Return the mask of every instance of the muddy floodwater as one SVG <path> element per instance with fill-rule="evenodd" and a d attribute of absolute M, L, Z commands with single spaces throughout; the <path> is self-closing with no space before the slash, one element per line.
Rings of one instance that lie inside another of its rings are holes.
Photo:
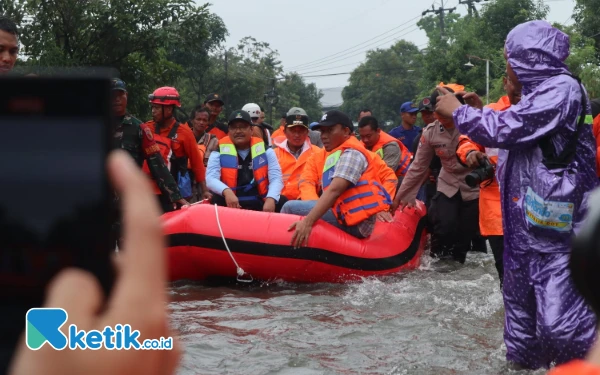
<path fill-rule="evenodd" d="M 275 282 L 249 285 L 230 283 L 176 283 L 171 288 L 172 322 L 185 349 L 178 374 L 408 374 L 544 374 L 545 371 L 530 372 L 509 370 L 506 365 L 502 334 L 504 310 L 492 254 L 470 253 L 464 266 L 448 261 L 433 261 L 427 256 L 423 257 L 420 269 L 387 277 L 367 279 L 355 284 L 323 284 L 301 285 Z"/>

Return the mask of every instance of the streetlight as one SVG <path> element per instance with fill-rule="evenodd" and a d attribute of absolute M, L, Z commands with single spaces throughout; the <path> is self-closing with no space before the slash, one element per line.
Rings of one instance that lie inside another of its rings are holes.
<path fill-rule="evenodd" d="M 466 55 L 469 59 L 468 63 L 464 64 L 464 66 L 471 68 L 475 66 L 470 62 L 471 58 L 482 61 L 486 61 L 486 105 L 489 104 L 489 66 L 490 60 L 488 59 L 484 59 L 476 56 L 470 55 Z"/>

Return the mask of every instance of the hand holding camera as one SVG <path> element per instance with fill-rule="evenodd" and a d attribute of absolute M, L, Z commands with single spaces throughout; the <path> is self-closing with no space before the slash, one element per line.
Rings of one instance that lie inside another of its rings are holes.
<path fill-rule="evenodd" d="M 475 151 L 470 153 L 467 157 L 467 163 L 470 167 L 475 166 L 480 166 L 471 172 L 465 177 L 465 181 L 470 188 L 474 188 L 483 182 L 493 179 L 495 175 L 495 169 L 485 154 L 477 151 Z M 477 159 L 475 165 L 473 159 Z"/>

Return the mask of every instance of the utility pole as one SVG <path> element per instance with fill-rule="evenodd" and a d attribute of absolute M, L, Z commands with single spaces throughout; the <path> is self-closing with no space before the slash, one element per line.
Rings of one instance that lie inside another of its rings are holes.
<path fill-rule="evenodd" d="M 225 52 L 225 59 L 224 57 L 225 65 L 225 86 L 224 99 L 225 105 L 224 103 L 225 114 L 228 116 L 229 111 L 227 109 L 227 103 L 229 103 L 228 90 L 228 54 L 226 49 Z"/>
<path fill-rule="evenodd" d="M 468 16 L 472 16 L 474 13 L 477 18 L 478 16 L 478 12 L 475 6 L 475 3 L 479 3 L 483 1 L 489 1 L 487 0 L 459 0 L 459 4 L 467 5 L 468 9 Z"/>
<path fill-rule="evenodd" d="M 445 12 L 452 13 L 456 10 L 456 7 L 450 8 L 444 8 L 444 4 L 442 0 L 441 6 L 439 8 L 435 9 L 433 3 L 431 9 L 426 10 L 422 12 L 422 16 L 424 16 L 429 13 L 433 13 L 439 15 L 440 24 L 441 38 L 443 39 L 444 35 L 444 31 L 445 25 L 444 20 Z"/>

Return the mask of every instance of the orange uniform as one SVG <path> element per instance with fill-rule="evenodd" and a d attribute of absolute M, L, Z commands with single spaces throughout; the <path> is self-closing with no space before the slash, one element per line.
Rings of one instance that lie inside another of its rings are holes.
<path fill-rule="evenodd" d="M 499 236 L 503 235 L 502 218 L 499 186 L 495 176 L 492 181 L 486 181 L 481 184 L 479 200 L 479 213 L 480 231 L 482 236 Z M 457 152 L 457 155 L 462 164 L 466 164 L 466 159 L 468 154 L 473 151 L 479 151 L 487 154 L 492 165 L 496 165 L 498 157 L 498 149 L 484 148 L 471 140 L 465 136 L 460 136 Z M 493 103 L 487 106 L 495 111 L 503 111 L 510 107 L 510 103 L 508 96 L 504 96 L 497 103 Z"/>
<path fill-rule="evenodd" d="M 209 126 L 207 130 L 208 133 L 213 134 L 220 140 L 228 135 L 228 131 L 227 126 L 220 123 L 215 122 L 215 123 Z"/>
<path fill-rule="evenodd" d="M 301 174 L 307 161 L 313 153 L 322 151 L 319 147 L 312 145 L 307 141 L 303 147 L 303 151 L 297 160 L 288 150 L 286 146 L 286 138 L 284 135 L 283 137 L 273 138 L 273 142 L 277 146 L 274 151 L 279 162 L 282 172 L 282 178 L 284 187 L 281 193 L 283 195 L 290 200 L 294 200 L 298 199 L 300 195 L 299 182 Z"/>
<path fill-rule="evenodd" d="M 324 166 L 327 153 L 324 149 L 318 148 L 318 150 L 314 150 L 312 154 L 307 160 L 300 176 L 299 185 L 299 199 L 304 200 L 318 200 L 322 188 L 321 184 Z M 388 193 L 393 201 L 397 188 L 398 180 L 393 170 L 387 166 L 381 158 L 373 158 L 373 163 L 378 174 L 377 179 Z"/>
<path fill-rule="evenodd" d="M 398 166 L 395 171 L 397 177 L 404 177 L 408 169 L 413 155 L 403 143 L 399 140 L 382 131 L 380 134 L 379 140 L 373 147 L 371 151 L 375 153 L 380 156 L 380 158 L 384 159 L 383 151 L 383 147 L 388 144 L 392 142 L 397 143 L 400 148 L 400 160 Z"/>
<path fill-rule="evenodd" d="M 271 137 L 274 143 L 275 141 L 275 140 L 281 137 L 285 137 L 285 126 L 281 126 L 276 130 L 275 130 L 271 136 Z"/>
<path fill-rule="evenodd" d="M 597 168 L 597 174 L 600 178 L 600 115 L 597 115 L 593 120 L 593 134 L 595 138 L 596 142 L 597 150 L 596 160 Z"/>
<path fill-rule="evenodd" d="M 575 360 L 568 363 L 558 366 L 550 371 L 547 375 L 600 375 L 600 366 L 581 360 Z"/>
<path fill-rule="evenodd" d="M 191 129 L 184 124 L 179 126 L 173 139 L 169 139 L 169 135 L 176 122 L 176 119 L 170 119 L 167 126 L 157 129 L 155 121 L 150 121 L 146 123 L 152 131 L 155 139 L 161 150 L 164 157 L 172 153 L 175 158 L 187 158 L 190 163 L 190 168 L 193 172 L 197 182 L 205 182 L 206 169 L 196 143 L 194 135 Z M 165 162 L 170 165 L 171 160 L 170 156 L 165 158 Z M 155 183 L 155 194 L 161 194 Z"/>

